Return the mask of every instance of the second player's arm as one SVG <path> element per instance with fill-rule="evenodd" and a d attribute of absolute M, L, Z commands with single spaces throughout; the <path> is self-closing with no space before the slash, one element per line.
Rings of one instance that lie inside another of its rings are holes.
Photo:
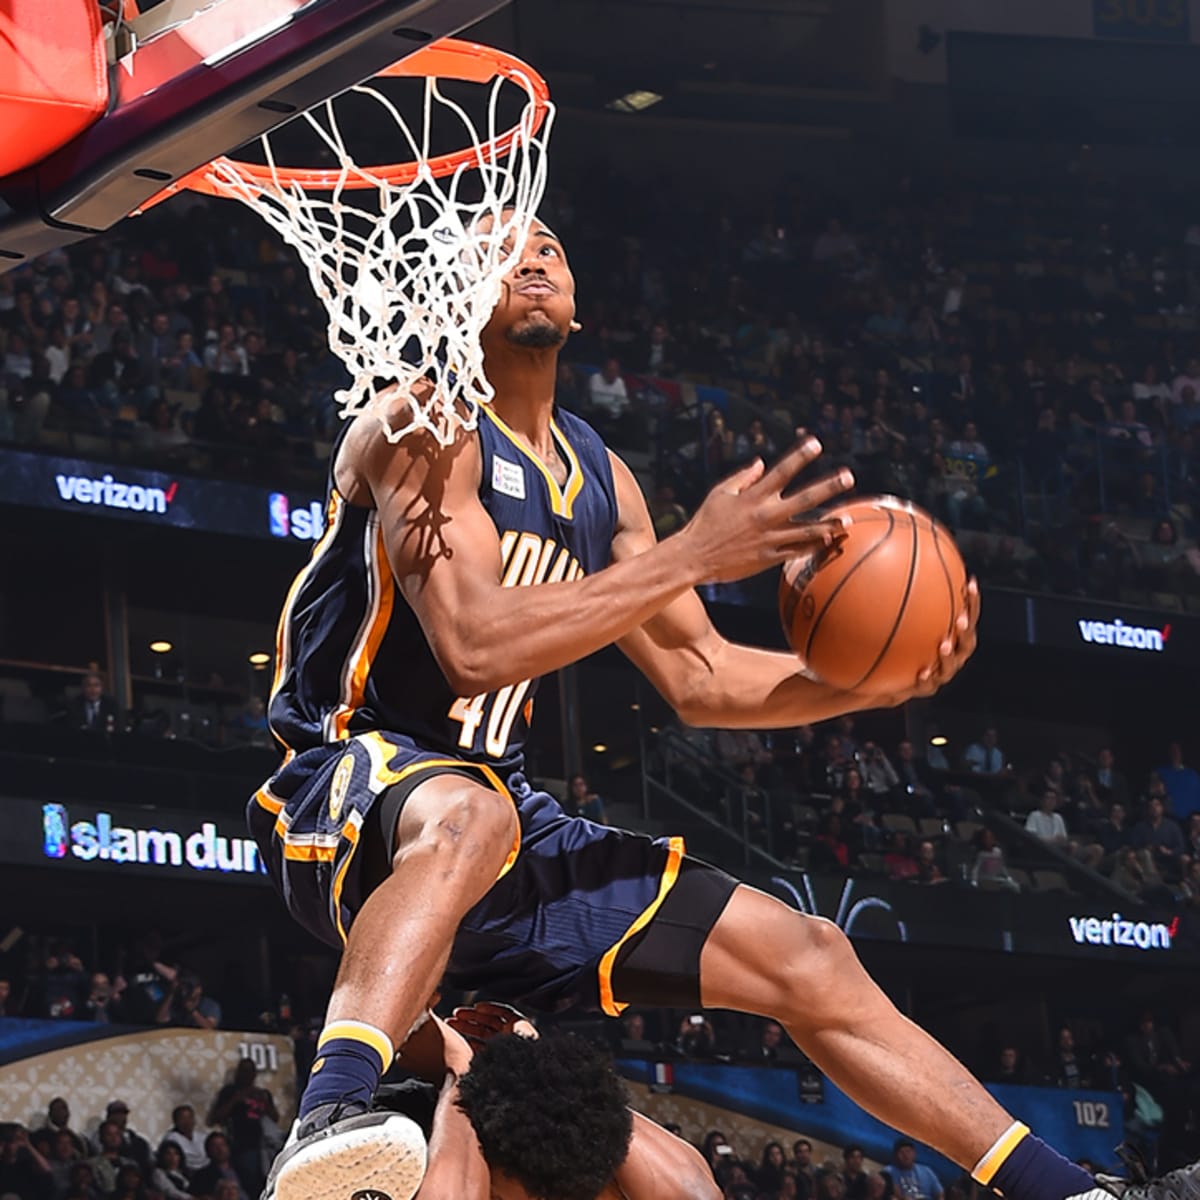
<path fill-rule="evenodd" d="M 703 727 L 764 729 L 785 728 L 821 721 L 850 712 L 895 704 L 916 695 L 929 694 L 951 677 L 974 650 L 978 595 L 972 582 L 970 612 L 960 625 L 956 642 L 944 648 L 942 660 L 901 696 L 882 696 L 841 691 L 806 676 L 796 655 L 730 643 L 715 629 L 699 596 L 690 588 L 620 641 L 620 647 L 639 667 L 685 723 Z M 612 550 L 615 563 L 639 559 L 657 540 L 644 498 L 631 472 L 616 456 L 612 457 L 621 520 Z M 659 544 L 668 547 L 674 537 Z"/>
<path fill-rule="evenodd" d="M 459 696 L 474 696 L 558 669 L 622 638 L 703 581 L 745 578 L 835 535 L 836 526 L 796 519 L 844 490 L 850 481 L 847 473 L 821 480 L 785 497 L 782 492 L 796 474 L 816 458 L 820 448 L 812 439 L 797 444 L 768 472 L 759 463 L 714 489 L 684 532 L 660 546 L 651 539 L 641 551 L 579 580 L 515 588 L 502 586 L 501 539 L 479 499 L 480 461 L 477 441 L 464 437 L 445 450 L 413 437 L 392 448 L 372 429 L 359 468 L 378 510 L 388 557 L 399 587 L 416 614 L 443 673 Z"/>

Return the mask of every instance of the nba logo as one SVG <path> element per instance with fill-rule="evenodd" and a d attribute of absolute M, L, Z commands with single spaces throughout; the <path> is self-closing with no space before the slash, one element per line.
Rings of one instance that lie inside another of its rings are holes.
<path fill-rule="evenodd" d="M 289 502 L 287 496 L 281 493 L 272 493 L 269 498 L 269 508 L 270 532 L 272 536 L 280 538 L 287 538 L 290 531 L 290 521 Z"/>
<path fill-rule="evenodd" d="M 43 806 L 43 852 L 46 857 L 58 859 L 65 857 L 67 852 L 68 838 L 67 811 L 62 804 L 48 803 Z"/>

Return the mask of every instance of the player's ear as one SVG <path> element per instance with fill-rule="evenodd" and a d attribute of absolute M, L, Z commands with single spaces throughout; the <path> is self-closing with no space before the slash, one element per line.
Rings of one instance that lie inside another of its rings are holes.
<path fill-rule="evenodd" d="M 584 326 L 577 320 L 572 320 L 569 325 L 569 330 L 574 333 L 580 332 Z"/>

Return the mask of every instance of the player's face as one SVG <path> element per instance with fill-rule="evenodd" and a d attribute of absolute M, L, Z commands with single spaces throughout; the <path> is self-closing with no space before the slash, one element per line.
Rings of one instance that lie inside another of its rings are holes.
<path fill-rule="evenodd" d="M 500 299 L 483 334 L 484 340 L 498 335 L 511 345 L 545 349 L 557 347 L 566 339 L 575 314 L 575 284 L 561 243 L 545 225 L 535 220 L 524 243 L 520 246 L 516 264 L 503 281 Z"/>

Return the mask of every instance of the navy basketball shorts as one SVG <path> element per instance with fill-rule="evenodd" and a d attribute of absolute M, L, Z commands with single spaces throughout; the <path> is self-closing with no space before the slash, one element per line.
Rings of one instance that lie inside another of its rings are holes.
<path fill-rule="evenodd" d="M 460 774 L 511 799 L 519 818 L 519 836 L 496 883 L 460 923 L 444 978 L 449 986 L 546 1012 L 578 1006 L 617 1015 L 629 1004 L 675 1007 L 700 1006 L 699 965 L 701 948 L 738 884 L 730 875 L 686 855 L 682 838 L 653 839 L 568 816 L 553 797 L 533 789 L 519 770 L 505 770 L 429 751 L 401 734 L 372 732 L 296 755 L 250 801 L 247 820 L 271 875 L 294 919 L 317 937 L 340 950 L 364 901 L 390 872 L 395 829 L 406 797 L 422 782 L 437 774 Z"/>

